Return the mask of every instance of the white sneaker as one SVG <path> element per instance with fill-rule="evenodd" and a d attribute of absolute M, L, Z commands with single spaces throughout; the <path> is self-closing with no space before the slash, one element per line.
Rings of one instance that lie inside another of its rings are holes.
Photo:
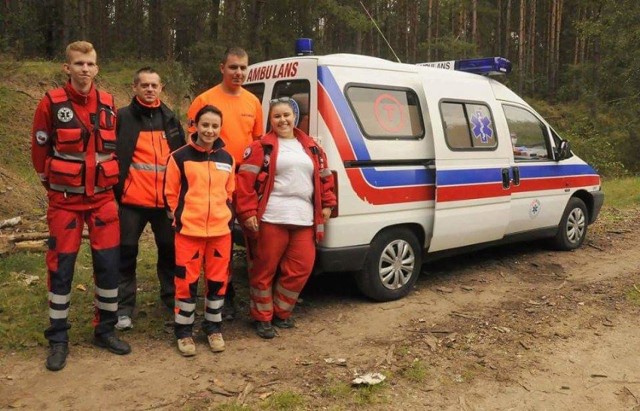
<path fill-rule="evenodd" d="M 207 338 L 212 352 L 221 352 L 225 350 L 225 343 L 223 337 L 221 333 L 211 333 Z"/>
<path fill-rule="evenodd" d="M 121 330 L 128 330 L 133 328 L 132 320 L 131 317 L 124 315 L 120 316 L 118 316 L 118 321 L 116 325 L 115 326 L 116 329 Z"/>
<path fill-rule="evenodd" d="M 181 354 L 186 357 L 194 356 L 196 353 L 196 347 L 192 337 L 187 337 L 179 339 L 177 341 L 178 348 Z"/>

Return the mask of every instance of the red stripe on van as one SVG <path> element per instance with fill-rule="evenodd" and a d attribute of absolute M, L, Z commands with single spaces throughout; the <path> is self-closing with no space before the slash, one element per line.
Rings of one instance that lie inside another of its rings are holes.
<path fill-rule="evenodd" d="M 500 183 L 495 183 L 472 185 L 448 186 L 442 186 L 437 188 L 437 202 L 457 201 L 487 198 L 503 197 L 510 196 L 510 190 L 503 189 L 501 181 Z"/>
<path fill-rule="evenodd" d="M 554 178 L 522 179 L 519 186 L 512 186 L 512 192 L 522 192 L 546 190 L 572 188 L 600 185 L 600 178 L 596 175 L 585 175 L 583 176 L 565 176 Z"/>
<path fill-rule="evenodd" d="M 388 188 L 378 189 L 369 185 L 362 174 L 361 170 L 355 168 L 345 169 L 351 185 L 356 193 L 362 200 L 371 204 L 378 205 L 420 201 L 432 201 L 435 197 L 434 186 L 428 185 L 409 187 Z"/>
<path fill-rule="evenodd" d="M 342 161 L 351 161 L 356 160 L 355 153 L 345 132 L 338 114 L 335 110 L 332 102 L 325 89 L 318 83 L 318 111 L 326 124 L 331 134 L 339 152 Z"/>

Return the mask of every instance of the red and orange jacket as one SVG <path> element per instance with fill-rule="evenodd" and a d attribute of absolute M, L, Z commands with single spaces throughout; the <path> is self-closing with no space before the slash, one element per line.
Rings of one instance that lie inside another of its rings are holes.
<path fill-rule="evenodd" d="M 49 202 L 72 210 L 84 210 L 97 207 L 113 199 L 112 186 L 118 182 L 118 164 L 114 156 L 116 117 L 113 96 L 103 91 L 98 91 L 93 84 L 87 95 L 80 94 L 68 83 L 62 88 L 50 90 L 40 102 L 35 112 L 31 140 L 32 163 L 44 186 L 49 190 Z"/>
<path fill-rule="evenodd" d="M 235 186 L 235 166 L 233 158 L 224 148 L 224 142 L 219 137 L 214 143 L 212 150 L 208 151 L 194 143 L 195 135 L 192 135 L 190 143 L 177 150 L 170 155 L 165 174 L 164 191 L 165 202 L 169 210 L 173 214 L 176 231 L 184 235 L 196 237 L 213 237 L 229 234 L 232 217 L 231 201 Z"/>
<path fill-rule="evenodd" d="M 278 137 L 272 130 L 259 140 L 254 142 L 246 149 L 243 162 L 239 167 L 235 197 L 235 208 L 240 222 L 242 223 L 250 217 L 255 216 L 260 220 L 265 211 L 269 196 L 273 188 L 278 154 Z M 334 181 L 333 176 L 328 166 L 325 153 L 315 142 L 312 138 L 299 129 L 295 128 L 294 134 L 312 160 L 314 167 L 313 179 L 314 187 L 313 203 L 314 209 L 314 225 L 317 241 L 322 240 L 324 233 L 324 223 L 322 213 L 323 208 L 331 208 L 338 204 L 334 192 Z M 270 158 L 265 162 L 265 146 Z M 268 171 L 263 170 L 266 164 Z"/>

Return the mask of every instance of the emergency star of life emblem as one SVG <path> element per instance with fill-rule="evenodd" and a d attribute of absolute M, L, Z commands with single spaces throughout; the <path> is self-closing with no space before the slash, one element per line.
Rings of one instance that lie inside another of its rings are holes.
<path fill-rule="evenodd" d="M 473 126 L 472 130 L 475 138 L 480 138 L 481 142 L 485 144 L 491 139 L 493 135 L 493 131 L 491 127 L 491 122 L 490 118 L 486 116 L 480 111 L 476 111 L 472 117 L 471 122 Z"/>
<path fill-rule="evenodd" d="M 541 206 L 541 202 L 537 199 L 536 199 L 531 202 L 530 206 L 529 215 L 531 219 L 535 218 L 540 212 Z"/>
<path fill-rule="evenodd" d="M 63 107 L 58 110 L 57 115 L 58 120 L 62 121 L 60 122 L 66 123 L 72 120 L 74 116 L 73 112 L 70 108 L 66 107 Z"/>

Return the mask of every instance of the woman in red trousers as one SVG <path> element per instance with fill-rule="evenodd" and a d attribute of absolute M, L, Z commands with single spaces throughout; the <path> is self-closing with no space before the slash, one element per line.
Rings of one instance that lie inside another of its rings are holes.
<path fill-rule="evenodd" d="M 250 315 L 255 320 L 257 335 L 269 339 L 275 336 L 273 325 L 282 328 L 292 328 L 294 324 L 291 315 L 299 295 L 307 281 L 314 265 L 316 241 L 320 240 L 324 232 L 324 225 L 336 203 L 336 197 L 333 191 L 333 177 L 328 167 L 325 153 L 309 135 L 294 127 L 295 117 L 290 99 L 286 97 L 270 101 L 269 116 L 271 131 L 246 149 L 243 162 L 238 171 L 236 198 L 236 212 L 245 232 L 248 244 L 250 299 Z"/>

